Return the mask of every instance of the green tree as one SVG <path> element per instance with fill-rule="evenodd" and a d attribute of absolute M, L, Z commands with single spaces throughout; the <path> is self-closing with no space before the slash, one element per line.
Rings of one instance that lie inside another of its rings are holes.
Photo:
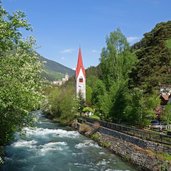
<path fill-rule="evenodd" d="M 86 104 L 89 106 L 93 105 L 92 104 L 91 99 L 92 101 L 92 91 L 93 91 L 91 87 L 88 85 L 86 85 Z"/>
<path fill-rule="evenodd" d="M 161 119 L 165 121 L 166 121 L 166 122 L 168 126 L 171 122 L 171 105 L 169 102 L 165 107 L 163 112 L 162 117 Z"/>
<path fill-rule="evenodd" d="M 22 40 L 22 35 L 19 31 L 20 28 L 25 28 L 26 30 L 31 27 L 26 21 L 23 13 L 19 12 L 9 15 L 0 5 L 0 56 L 0 117 L 0 145 L 3 145 L 9 141 L 16 130 L 18 130 L 29 123 L 30 119 L 29 112 L 34 109 L 38 109 L 41 99 L 41 79 L 40 75 L 41 69 L 41 65 L 33 48 L 34 41 L 30 38 L 27 42 Z"/>
<path fill-rule="evenodd" d="M 61 103 L 60 102 L 61 115 L 59 119 L 61 120 L 59 121 L 66 124 L 70 124 L 74 119 L 77 112 L 77 101 L 75 97 L 75 90 L 74 92 L 72 88 L 66 88 L 68 89 L 63 89 L 61 96 L 63 96 Z"/>
<path fill-rule="evenodd" d="M 16 129 L 21 127 L 27 123 L 27 119 L 29 116 L 29 112 L 34 109 L 38 108 L 39 103 L 40 105 L 41 95 L 40 91 L 41 85 L 41 80 L 40 73 L 41 65 L 38 60 L 34 52 L 27 52 L 27 50 L 21 48 L 17 48 L 17 50 L 13 53 L 11 52 L 4 56 L 4 58 L 0 58 L 0 117 L 1 115 L 0 124 L 0 136 L 2 137 L 0 143 L 1 144 L 8 142 L 12 134 Z"/>
<path fill-rule="evenodd" d="M 53 118 L 54 116 L 55 118 L 58 117 L 58 119 L 61 115 L 61 113 L 60 104 L 62 99 L 59 87 L 53 86 L 47 86 L 46 88 L 45 86 L 44 93 L 45 97 L 43 102 L 41 106 L 42 110 L 51 117 Z"/>
<path fill-rule="evenodd" d="M 102 96 L 106 93 L 106 89 L 104 83 L 99 79 L 98 79 L 95 84 L 95 86 L 92 93 L 92 103 L 95 105 L 100 106 L 99 102 L 100 104 L 100 96 Z"/>
<path fill-rule="evenodd" d="M 127 94 L 127 105 L 125 109 L 126 119 L 127 123 L 128 123 L 142 127 L 147 126 L 149 125 L 151 120 L 156 118 L 156 114 L 155 111 L 156 107 L 160 105 L 160 100 L 158 95 L 156 92 L 152 92 L 154 93 L 150 95 L 143 94 L 145 93 L 141 90 L 142 89 L 136 88 L 132 90 Z"/>
<path fill-rule="evenodd" d="M 96 113 L 97 115 L 102 114 L 101 105 L 103 104 L 101 104 L 102 102 L 101 101 L 103 96 L 107 93 L 106 91 L 105 84 L 101 81 L 103 80 L 97 79 L 99 80 L 96 80 L 93 90 L 92 95 L 92 101 L 91 99 L 93 106 L 94 104 L 95 110 L 96 108 Z"/>
<path fill-rule="evenodd" d="M 126 93 L 129 91 L 127 87 L 127 80 L 117 80 L 112 86 L 110 89 L 109 94 L 112 101 L 112 105 L 109 112 L 109 115 L 113 122 L 115 122 L 120 123 L 125 121 L 125 115 L 124 111 L 127 104 Z"/>
<path fill-rule="evenodd" d="M 70 123 L 74 118 L 77 112 L 77 105 L 78 107 L 77 101 L 75 97 L 75 92 L 74 88 L 70 85 L 65 86 L 67 87 L 64 86 L 59 88 L 60 87 L 51 86 L 53 87 L 47 87 L 45 90 L 45 95 L 46 97 L 43 104 L 44 104 L 42 107 L 43 111 L 45 111 L 50 117 L 59 121 L 62 123 L 66 124 L 70 124 Z"/>
<path fill-rule="evenodd" d="M 87 73 L 87 69 L 86 72 L 87 77 L 86 80 L 86 104 L 89 106 L 91 106 L 93 102 L 92 101 L 92 97 L 93 91 L 96 85 L 96 83 L 98 79 L 98 77 L 93 74 L 95 73 L 89 71 L 92 71 L 92 68 L 89 68 L 88 71 L 88 75 Z"/>
<path fill-rule="evenodd" d="M 108 93 L 103 96 L 101 102 L 102 104 L 101 109 L 106 117 L 111 119 L 116 122 L 120 122 L 123 120 L 124 116 L 124 110 L 126 103 L 125 98 L 125 94 L 128 90 L 129 73 L 132 69 L 132 68 L 136 61 L 136 57 L 135 56 L 130 50 L 129 45 L 127 41 L 125 36 L 123 35 L 119 29 L 115 30 L 117 31 L 112 32 L 108 38 L 107 37 L 106 43 L 107 47 L 102 49 L 101 57 L 100 61 L 101 73 L 100 77 L 105 84 L 106 88 L 106 89 Z"/>
<path fill-rule="evenodd" d="M 84 107 L 86 106 L 85 101 L 85 99 L 83 97 L 81 92 L 80 91 L 77 99 L 77 113 L 78 111 L 80 115 L 82 115 Z"/>
<path fill-rule="evenodd" d="M 13 48 L 17 47 L 20 42 L 21 44 L 22 40 L 22 36 L 21 31 L 20 33 L 21 28 L 28 30 L 31 30 L 31 26 L 30 25 L 25 18 L 25 14 L 23 12 L 19 11 L 16 12 L 11 15 L 3 8 L 1 2 L 0 3 L 0 41 L 0 53 L 1 55 L 7 51 L 9 50 L 13 50 Z"/>
<path fill-rule="evenodd" d="M 124 110 L 127 104 L 126 97 L 125 93 L 126 94 L 128 90 L 127 86 L 123 80 L 117 80 L 117 81 L 113 83 L 113 84 L 108 92 L 103 95 L 105 96 L 101 96 L 100 100 L 101 106 L 101 110 L 104 116 L 104 118 L 111 121 L 120 123 L 120 122 L 124 121 Z"/>
<path fill-rule="evenodd" d="M 123 35 L 119 29 L 118 29 L 115 31 L 110 33 L 110 36 L 107 38 L 106 43 L 107 47 L 102 49 L 101 58 L 100 57 L 101 64 L 100 62 L 101 73 L 100 77 L 104 82 L 106 86 L 106 89 L 109 90 L 113 83 L 117 80 L 122 80 L 120 79 L 127 80 L 128 78 L 128 74 L 131 70 L 133 65 L 134 64 L 136 59 L 135 57 L 130 51 L 129 45 L 127 41 L 125 36 Z"/>

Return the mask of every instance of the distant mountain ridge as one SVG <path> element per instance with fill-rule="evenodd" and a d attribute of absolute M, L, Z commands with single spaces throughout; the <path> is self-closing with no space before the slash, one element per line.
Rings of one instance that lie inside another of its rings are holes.
<path fill-rule="evenodd" d="M 53 81 L 62 79 L 65 75 L 66 74 L 68 74 L 70 77 L 74 75 L 75 73 L 75 71 L 74 70 L 59 63 L 52 60 L 46 59 L 48 58 L 42 57 L 42 56 L 38 54 L 38 56 L 40 59 L 40 61 L 44 63 L 44 70 L 42 74 L 44 78 L 45 78 L 49 81 Z"/>

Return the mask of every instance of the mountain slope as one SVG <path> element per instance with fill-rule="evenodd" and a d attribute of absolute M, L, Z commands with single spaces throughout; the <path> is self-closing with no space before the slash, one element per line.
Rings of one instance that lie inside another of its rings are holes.
<path fill-rule="evenodd" d="M 38 55 L 40 59 L 40 61 L 44 63 L 44 72 L 42 73 L 43 77 L 44 77 L 48 80 L 51 81 L 58 80 L 64 77 L 66 73 L 67 74 L 70 76 L 70 77 L 74 75 L 75 73 L 75 71 L 63 65 L 58 63 L 58 62 L 53 61 L 43 57 L 38 54 Z"/>
<path fill-rule="evenodd" d="M 171 72 L 171 49 L 170 51 L 171 43 L 171 21 L 167 21 L 169 22 L 162 22 L 158 24 L 149 32 L 145 34 L 143 39 L 132 47 L 133 50 L 137 56 L 138 60 L 138 62 L 131 74 L 131 77 L 133 81 L 134 86 L 143 87 L 141 88 L 148 91 L 146 92 L 150 92 L 156 88 L 157 89 L 159 88 L 161 84 L 171 84 L 171 80 L 170 76 Z"/>

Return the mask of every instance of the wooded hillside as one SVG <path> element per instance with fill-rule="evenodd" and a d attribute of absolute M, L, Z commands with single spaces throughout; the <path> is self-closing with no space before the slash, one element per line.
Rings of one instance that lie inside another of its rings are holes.
<path fill-rule="evenodd" d="M 130 76 L 132 80 L 133 86 L 139 86 L 146 90 L 147 92 L 151 92 L 154 88 L 158 89 L 161 84 L 171 84 L 171 76 L 170 78 L 171 70 L 171 39 L 171 21 L 167 21 L 169 22 L 162 22 L 158 24 L 148 33 L 144 34 L 144 38 L 133 46 L 132 49 L 135 53 L 138 59 L 138 62 L 130 75 Z"/>

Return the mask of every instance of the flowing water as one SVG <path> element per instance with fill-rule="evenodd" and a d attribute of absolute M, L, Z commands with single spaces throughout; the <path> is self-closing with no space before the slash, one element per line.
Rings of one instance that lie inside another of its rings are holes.
<path fill-rule="evenodd" d="M 100 147 L 93 141 L 81 135 L 77 131 L 73 131 L 66 127 L 62 127 L 58 124 L 52 122 L 48 119 L 42 116 L 39 111 L 39 113 L 37 113 L 38 119 L 36 127 L 32 128 L 27 127 L 23 129 L 23 134 L 16 133 L 15 137 L 15 141 L 5 149 L 6 153 L 5 163 L 0 170 L 1 171 L 136 171 L 131 166 L 124 162 L 118 157 L 105 149 Z"/>

